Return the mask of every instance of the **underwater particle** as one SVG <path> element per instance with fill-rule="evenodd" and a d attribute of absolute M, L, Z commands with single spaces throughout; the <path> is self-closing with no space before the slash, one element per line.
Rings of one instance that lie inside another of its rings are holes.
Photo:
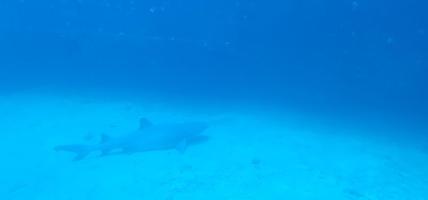
<path fill-rule="evenodd" d="M 203 41 L 202 44 L 203 47 L 208 47 L 209 45 L 207 41 Z"/>
<path fill-rule="evenodd" d="M 99 33 L 103 33 L 104 32 L 104 28 L 102 27 L 98 27 L 96 31 Z"/>
<path fill-rule="evenodd" d="M 66 27 L 71 27 L 72 25 L 73 24 L 69 21 L 66 21 L 65 24 Z"/>
<path fill-rule="evenodd" d="M 154 13 L 155 12 L 155 8 L 153 7 L 148 10 L 152 13 Z"/>
<path fill-rule="evenodd" d="M 352 1 L 351 6 L 352 6 L 352 10 L 357 10 L 359 7 L 359 3 L 356 1 Z"/>
<path fill-rule="evenodd" d="M 235 1 L 235 7 L 239 8 L 240 6 L 241 8 L 241 4 L 242 5 L 240 1 Z"/>
<path fill-rule="evenodd" d="M 119 32 L 117 36 L 120 37 L 125 37 L 126 35 L 126 33 L 124 32 Z"/>
<path fill-rule="evenodd" d="M 387 41 L 386 39 L 387 44 L 392 44 L 394 41 L 393 37 L 387 37 Z"/>
<path fill-rule="evenodd" d="M 149 11 L 151 13 L 164 12 L 165 11 L 165 7 L 163 6 L 154 6 L 150 8 Z"/>

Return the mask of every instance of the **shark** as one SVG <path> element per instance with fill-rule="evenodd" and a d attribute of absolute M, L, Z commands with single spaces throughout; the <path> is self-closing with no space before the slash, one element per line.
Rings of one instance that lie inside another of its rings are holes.
<path fill-rule="evenodd" d="M 135 130 L 116 137 L 111 137 L 105 134 L 101 134 L 101 142 L 97 144 L 75 144 L 59 145 L 53 148 L 54 150 L 59 151 L 71 152 L 75 154 L 74 161 L 82 160 L 90 154 L 96 152 L 101 156 L 120 154 L 131 154 L 139 152 L 166 150 L 175 149 L 183 153 L 188 146 L 200 143 L 208 139 L 208 136 L 202 134 L 208 127 L 208 123 L 204 122 L 165 123 L 163 124 L 154 124 L 146 118 L 140 118 L 139 128 Z"/>

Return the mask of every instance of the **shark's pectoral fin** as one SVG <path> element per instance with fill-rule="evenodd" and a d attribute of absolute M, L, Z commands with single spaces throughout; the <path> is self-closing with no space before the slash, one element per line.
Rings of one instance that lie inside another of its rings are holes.
<path fill-rule="evenodd" d="M 56 146 L 55 149 L 57 151 L 66 151 L 75 153 L 76 155 L 73 159 L 73 161 L 76 161 L 81 160 L 87 156 L 91 151 L 91 149 L 89 146 L 85 145 L 59 145 L 61 146 Z"/>
<path fill-rule="evenodd" d="M 187 140 L 183 140 L 176 146 L 176 150 L 181 153 L 184 153 L 187 148 L 188 144 Z"/>

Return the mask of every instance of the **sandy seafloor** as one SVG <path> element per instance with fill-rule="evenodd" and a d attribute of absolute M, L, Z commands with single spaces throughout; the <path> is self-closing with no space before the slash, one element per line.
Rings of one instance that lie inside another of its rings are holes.
<path fill-rule="evenodd" d="M 305 199 L 398 200 L 428 200 L 428 154 L 421 149 L 370 136 L 377 134 L 358 134 L 358 130 L 345 126 L 318 123 L 295 113 L 287 115 L 273 115 L 237 106 L 220 108 L 197 106 L 183 106 L 151 101 L 130 101 L 68 95 L 57 95 L 31 92 L 15 94 L 2 95 L 0 99 L 0 159 L 0 200 L 107 200 L 114 199 L 132 200 L 247 199 L 294 199 Z M 204 143 L 189 147 L 183 154 L 175 150 L 147 152 L 130 155 L 99 157 L 93 155 L 79 162 L 73 162 L 71 154 L 53 151 L 53 147 L 58 144 L 81 143 L 96 143 L 101 133 L 119 134 L 138 127 L 138 119 L 143 116 L 154 122 L 205 120 L 213 125 L 204 133 L 211 139 Z"/>

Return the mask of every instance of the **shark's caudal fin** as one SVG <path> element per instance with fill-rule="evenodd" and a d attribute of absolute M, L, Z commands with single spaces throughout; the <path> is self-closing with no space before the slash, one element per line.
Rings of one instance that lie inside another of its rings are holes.
<path fill-rule="evenodd" d="M 85 145 L 59 145 L 61 146 L 56 146 L 54 149 L 57 151 L 66 151 L 76 153 L 76 155 L 73 160 L 76 161 L 80 160 L 84 158 L 91 152 L 91 148 L 89 146 Z"/>

